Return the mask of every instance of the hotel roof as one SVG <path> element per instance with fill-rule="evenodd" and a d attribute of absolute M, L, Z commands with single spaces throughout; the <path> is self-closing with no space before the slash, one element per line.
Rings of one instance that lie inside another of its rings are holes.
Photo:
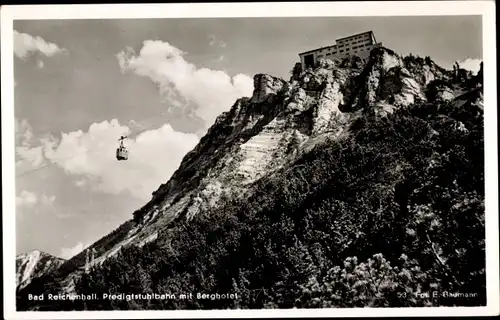
<path fill-rule="evenodd" d="M 353 35 L 341 38 L 336 39 L 336 41 L 347 39 L 363 35 L 368 34 L 369 34 L 373 35 L 373 31 L 368 31 L 364 32 Z"/>
<path fill-rule="evenodd" d="M 307 51 L 300 53 L 298 54 L 300 55 L 313 52 L 324 49 L 330 48 L 337 47 L 336 43 L 335 45 L 328 46 L 324 47 L 322 47 L 315 49 Z"/>
<path fill-rule="evenodd" d="M 336 41 L 337 42 L 341 40 L 352 38 L 358 36 L 367 34 L 371 34 L 375 40 L 375 37 L 373 31 L 367 31 L 365 32 L 364 32 L 349 36 L 340 38 L 337 38 Z M 320 50 L 335 47 L 337 46 L 337 44 L 329 46 L 323 47 L 322 47 L 307 51 L 298 54 L 301 55 L 314 52 Z M 376 44 L 376 39 L 375 42 Z"/>

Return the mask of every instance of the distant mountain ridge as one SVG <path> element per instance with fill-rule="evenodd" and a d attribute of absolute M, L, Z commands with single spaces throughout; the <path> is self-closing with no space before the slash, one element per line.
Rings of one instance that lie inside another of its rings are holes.
<path fill-rule="evenodd" d="M 16 256 L 16 285 L 18 288 L 22 288 L 26 286 L 31 282 L 33 278 L 39 277 L 45 274 L 55 271 L 65 260 L 54 256 L 39 250 L 33 250 L 26 253 L 20 254 Z"/>

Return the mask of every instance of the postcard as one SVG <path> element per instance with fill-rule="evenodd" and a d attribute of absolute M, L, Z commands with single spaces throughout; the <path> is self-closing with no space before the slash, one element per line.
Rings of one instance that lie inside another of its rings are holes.
<path fill-rule="evenodd" d="M 496 100 L 495 2 L 488 1 L 380 2 L 146 4 L 2 6 L 2 151 L 5 319 L 58 319 L 259 317 L 495 315 L 499 313 Z"/>

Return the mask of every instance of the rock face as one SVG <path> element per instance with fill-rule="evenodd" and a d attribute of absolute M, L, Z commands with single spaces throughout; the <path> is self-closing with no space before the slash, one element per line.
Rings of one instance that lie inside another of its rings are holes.
<path fill-rule="evenodd" d="M 16 257 L 16 284 L 18 288 L 22 288 L 29 284 L 31 280 L 35 278 L 54 271 L 66 260 L 58 258 L 47 253 L 38 250 L 34 250 L 27 253 L 21 254 Z"/>
<path fill-rule="evenodd" d="M 426 101 L 425 92 L 427 85 L 437 79 L 448 80 L 449 76 L 448 72 L 436 65 L 429 59 L 416 58 L 412 56 L 402 57 L 392 51 L 385 48 L 376 48 L 371 53 L 370 59 L 362 73 L 357 77 L 352 80 L 353 84 L 345 90 L 346 99 L 345 103 L 347 108 L 351 110 L 370 108 L 378 104 L 387 104 L 397 107 L 403 107 L 415 103 Z"/>
<path fill-rule="evenodd" d="M 253 95 L 250 102 L 255 103 L 262 103 L 271 96 L 276 94 L 283 86 L 285 82 L 284 80 L 278 79 L 268 75 L 264 74 L 259 74 L 254 77 L 254 90 Z"/>
<path fill-rule="evenodd" d="M 159 237 L 158 231 L 180 219 L 189 219 L 209 208 L 216 207 L 222 197 L 248 197 L 252 192 L 252 183 L 286 165 L 327 137 L 331 139 L 339 139 L 349 134 L 349 126 L 355 118 L 371 115 L 382 117 L 398 109 L 415 103 L 439 100 L 452 100 L 466 90 L 456 86 L 450 77 L 450 72 L 434 64 L 429 58 L 403 57 L 386 48 L 378 48 L 373 50 L 367 62 L 352 56 L 340 61 L 320 60 L 317 67 L 303 72 L 296 66 L 289 82 L 266 74 L 255 75 L 253 96 L 239 99 L 228 111 L 220 115 L 196 147 L 184 157 L 178 169 L 169 180 L 155 191 L 150 202 L 134 213 L 134 221 L 114 242 L 113 247 L 104 249 L 94 245 L 100 253 L 95 260 L 101 262 L 115 254 L 125 245 L 141 245 L 149 239 Z M 61 281 L 70 283 L 76 274 L 65 275 Z M 481 105 L 482 95 L 475 95 L 475 105 Z"/>

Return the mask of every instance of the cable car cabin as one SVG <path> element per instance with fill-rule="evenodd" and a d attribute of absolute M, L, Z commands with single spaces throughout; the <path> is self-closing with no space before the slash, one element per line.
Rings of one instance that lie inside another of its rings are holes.
<path fill-rule="evenodd" d="M 118 161 L 124 160 L 128 160 L 128 151 L 125 147 L 121 146 L 116 150 L 116 157 Z"/>
<path fill-rule="evenodd" d="M 125 146 L 124 147 L 123 140 L 127 137 L 121 136 L 120 140 L 119 138 L 120 144 L 117 150 L 116 151 L 116 157 L 118 161 L 124 160 L 128 160 L 128 151 Z"/>

